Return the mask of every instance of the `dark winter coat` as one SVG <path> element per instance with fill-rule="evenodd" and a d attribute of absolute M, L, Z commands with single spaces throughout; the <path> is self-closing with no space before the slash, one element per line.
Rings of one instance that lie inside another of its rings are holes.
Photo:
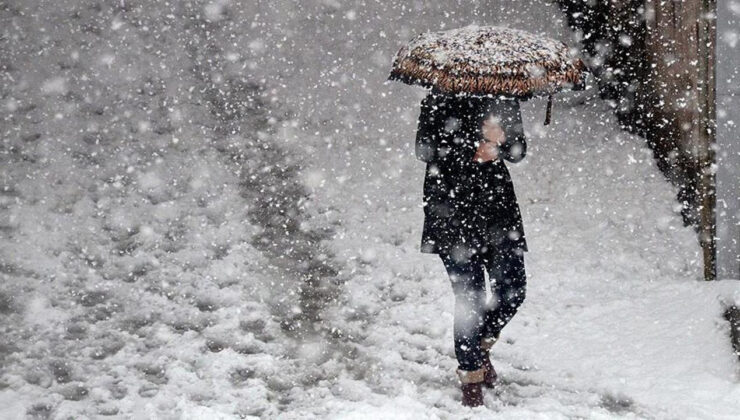
<path fill-rule="evenodd" d="M 492 248 L 508 247 L 528 251 L 520 211 L 509 172 L 503 161 L 518 162 L 524 158 L 526 151 L 526 143 L 518 101 L 513 99 L 448 95 L 432 92 L 422 101 L 415 147 L 416 158 L 427 163 L 423 189 L 424 212 L 425 216 L 421 244 L 421 252 L 427 253 L 484 252 Z M 484 119 L 492 114 L 497 117 L 505 133 L 506 140 L 499 148 L 499 159 L 481 163 L 472 160 L 478 145 L 483 140 L 481 127 Z"/>

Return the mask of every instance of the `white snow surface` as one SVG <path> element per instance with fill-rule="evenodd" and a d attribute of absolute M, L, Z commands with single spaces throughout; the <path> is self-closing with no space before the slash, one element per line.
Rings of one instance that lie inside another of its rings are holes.
<path fill-rule="evenodd" d="M 560 39 L 570 37 L 558 9 L 545 1 L 458 2 L 453 9 L 437 3 L 304 1 L 194 1 L 192 6 L 130 0 L 118 2 L 15 1 L 0 11 L 0 51 L 12 65 L 1 74 L 0 269 L 0 419 L 41 418 L 227 419 L 236 418 L 441 418 L 564 419 L 569 418 L 732 419 L 740 412 L 739 372 L 722 315 L 727 304 L 740 301 L 737 281 L 701 282 L 701 254 L 693 230 L 682 225 L 673 188 L 663 179 L 642 139 L 619 130 L 609 105 L 591 91 L 560 96 L 554 103 L 552 125 L 543 127 L 544 101 L 523 103 L 529 156 L 511 167 L 530 250 L 525 256 L 528 280 L 527 299 L 492 351 L 501 384 L 485 396 L 485 408 L 461 408 L 452 343 L 452 291 L 439 258 L 419 252 L 422 220 L 421 193 L 424 165 L 413 158 L 413 141 L 422 89 L 384 82 L 394 51 L 414 33 L 473 24 L 504 24 Z M 261 214 L 260 202 L 273 194 L 298 204 L 284 217 L 298 222 L 291 234 L 319 240 L 302 250 L 314 261 L 327 261 L 337 272 L 320 281 L 337 292 L 305 335 L 280 327 L 306 308 L 295 273 L 307 268 L 275 264 L 275 250 L 258 238 L 280 241 L 279 208 Z M 243 79 L 265 87 L 258 94 Z M 276 171 L 294 164 L 295 172 Z"/>

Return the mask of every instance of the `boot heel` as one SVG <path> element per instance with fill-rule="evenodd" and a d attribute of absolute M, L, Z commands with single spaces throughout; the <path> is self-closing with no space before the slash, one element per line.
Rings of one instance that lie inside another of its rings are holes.
<path fill-rule="evenodd" d="M 488 388 L 494 388 L 497 380 L 497 374 L 494 368 L 490 359 L 490 350 L 493 345 L 498 339 L 498 335 L 486 338 L 481 340 L 481 351 L 483 358 L 484 362 L 483 366 L 486 370 L 483 385 Z"/>
<path fill-rule="evenodd" d="M 483 406 L 483 400 L 482 385 L 484 384 L 486 371 L 485 367 L 480 368 L 480 369 L 472 371 L 465 371 L 458 369 L 457 372 L 461 383 L 462 397 L 462 405 L 469 407 Z"/>

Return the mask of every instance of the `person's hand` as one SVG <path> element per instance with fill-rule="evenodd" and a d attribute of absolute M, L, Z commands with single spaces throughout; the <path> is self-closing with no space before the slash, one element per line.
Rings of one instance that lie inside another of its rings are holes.
<path fill-rule="evenodd" d="M 482 126 L 482 130 L 483 138 L 490 142 L 500 145 L 505 142 L 505 134 L 503 129 L 496 119 L 492 118 L 486 118 L 483 122 Z"/>
<path fill-rule="evenodd" d="M 483 121 L 481 130 L 482 130 L 483 137 L 486 141 L 481 142 L 473 158 L 473 160 L 479 163 L 496 160 L 498 157 L 498 146 L 505 142 L 505 134 L 500 124 L 494 118 L 488 118 Z"/>
<path fill-rule="evenodd" d="M 498 157 L 498 144 L 491 142 L 486 141 L 482 141 L 479 145 L 473 158 L 474 161 L 480 163 L 496 160 Z"/>

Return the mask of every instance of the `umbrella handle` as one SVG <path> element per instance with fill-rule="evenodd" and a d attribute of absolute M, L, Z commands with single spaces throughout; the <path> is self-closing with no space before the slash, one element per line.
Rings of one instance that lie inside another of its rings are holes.
<path fill-rule="evenodd" d="M 544 125 L 549 125 L 551 121 L 552 105 L 552 94 L 548 95 L 548 101 L 546 111 L 546 115 L 544 123 Z"/>

